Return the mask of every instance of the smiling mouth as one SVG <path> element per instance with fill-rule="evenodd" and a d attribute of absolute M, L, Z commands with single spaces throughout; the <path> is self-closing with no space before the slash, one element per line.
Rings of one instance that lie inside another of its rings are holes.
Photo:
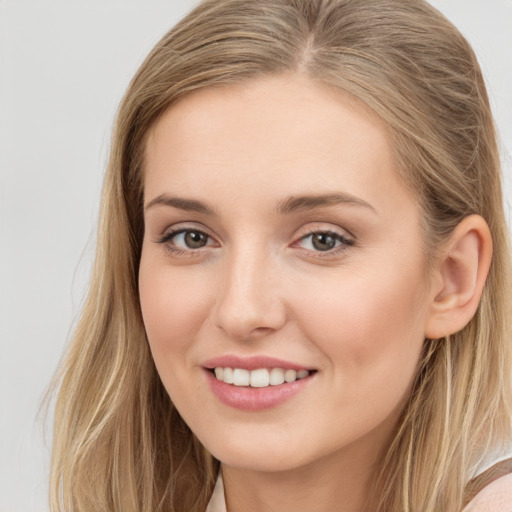
<path fill-rule="evenodd" d="M 317 370 L 299 370 L 276 368 L 269 369 L 265 368 L 250 370 L 240 368 L 222 367 L 216 367 L 210 371 L 215 375 L 216 379 L 225 383 L 240 387 L 264 388 L 265 387 L 281 385 L 285 383 L 292 383 L 296 381 L 307 377 Z"/>

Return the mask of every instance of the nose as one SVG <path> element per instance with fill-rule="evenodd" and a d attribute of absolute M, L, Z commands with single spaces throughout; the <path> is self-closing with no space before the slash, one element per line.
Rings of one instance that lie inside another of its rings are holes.
<path fill-rule="evenodd" d="M 215 324 L 233 339 L 242 340 L 248 340 L 270 334 L 280 329 L 286 322 L 286 309 L 282 294 L 281 280 L 277 266 L 268 255 L 249 248 L 244 251 L 239 251 L 224 262 L 224 269 L 220 276 L 221 282 L 215 309 Z"/>

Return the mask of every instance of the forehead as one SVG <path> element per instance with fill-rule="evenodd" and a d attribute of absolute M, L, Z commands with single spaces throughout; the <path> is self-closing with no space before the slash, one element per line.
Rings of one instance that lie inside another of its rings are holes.
<path fill-rule="evenodd" d="M 392 194 L 391 203 L 410 195 L 399 178 L 390 135 L 384 123 L 352 97 L 296 75 L 263 78 L 229 86 L 204 88 L 185 97 L 162 116 L 150 132 L 146 146 L 145 171 L 145 195 L 147 200 L 159 194 L 177 191 L 187 195 L 222 198 L 226 194 L 232 202 L 236 197 L 261 195 L 261 200 L 314 192 L 323 193 L 339 189 L 378 206 Z"/>

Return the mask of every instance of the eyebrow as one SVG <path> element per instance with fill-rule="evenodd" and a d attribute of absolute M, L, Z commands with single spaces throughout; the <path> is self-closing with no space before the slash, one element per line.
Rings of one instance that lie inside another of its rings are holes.
<path fill-rule="evenodd" d="M 306 211 L 321 207 L 341 204 L 346 205 L 363 207 L 377 213 L 374 207 L 367 202 L 350 194 L 343 192 L 337 192 L 320 195 L 309 195 L 293 196 L 285 200 L 278 203 L 276 209 L 278 213 L 284 215 L 302 211 Z M 211 216 L 215 215 L 215 211 L 201 201 L 179 197 L 170 196 L 163 194 L 151 200 L 145 207 L 145 211 L 153 207 L 159 205 L 167 206 L 186 211 L 192 211 Z"/>
<path fill-rule="evenodd" d="M 186 211 L 192 211 L 207 215 L 215 215 L 215 212 L 204 203 L 200 201 L 196 200 L 170 196 L 162 194 L 149 202 L 145 207 L 145 211 L 157 205 L 169 206 Z"/>
<path fill-rule="evenodd" d="M 342 204 L 344 205 L 364 207 L 369 209 L 375 213 L 377 213 L 374 207 L 366 201 L 347 193 L 343 192 L 338 192 L 320 195 L 315 195 L 293 196 L 277 204 L 277 212 L 283 214 L 288 214 L 300 211 L 306 211 L 321 207 Z"/>

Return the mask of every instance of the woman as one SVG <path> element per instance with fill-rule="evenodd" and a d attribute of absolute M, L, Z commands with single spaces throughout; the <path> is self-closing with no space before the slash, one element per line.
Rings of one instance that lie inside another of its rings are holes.
<path fill-rule="evenodd" d="M 104 189 L 97 257 L 88 300 L 64 365 L 56 414 L 52 493 L 53 510 L 217 511 L 260 510 L 442 511 L 491 510 L 493 500 L 509 500 L 510 469 L 506 460 L 512 444 L 510 371 L 512 356 L 508 339 L 509 252 L 493 123 L 480 70 L 469 45 L 449 22 L 422 0 L 254 0 L 215 0 L 203 2 L 160 41 L 137 72 L 120 107 Z"/>

